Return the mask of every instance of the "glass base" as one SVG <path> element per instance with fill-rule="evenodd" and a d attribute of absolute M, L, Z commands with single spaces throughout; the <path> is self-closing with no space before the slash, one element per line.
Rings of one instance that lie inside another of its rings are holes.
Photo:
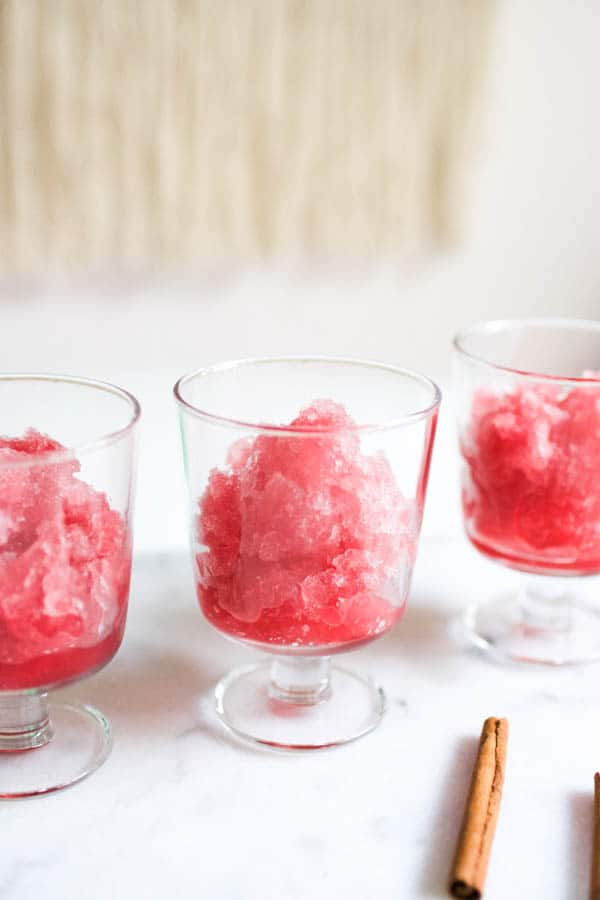
<path fill-rule="evenodd" d="M 538 608 L 532 607 L 530 596 L 525 603 L 522 593 L 514 592 L 468 608 L 464 617 L 464 623 L 469 640 L 479 648 L 487 651 L 499 661 L 555 666 L 575 665 L 600 661 L 600 613 L 572 596 L 553 605 L 548 602 L 545 609 L 538 602 Z"/>
<path fill-rule="evenodd" d="M 0 799 L 17 799 L 46 794 L 71 786 L 91 774 L 105 761 L 112 747 L 111 729 L 107 719 L 92 706 L 47 702 L 46 695 L 0 695 Z"/>
<path fill-rule="evenodd" d="M 329 658 L 278 657 L 274 662 L 265 662 L 232 671 L 218 683 L 215 692 L 217 714 L 225 726 L 239 738 L 267 748 L 294 751 L 316 750 L 335 747 L 357 739 L 373 730 L 379 723 L 385 710 L 385 696 L 381 688 L 359 675 L 339 667 L 331 667 Z"/>

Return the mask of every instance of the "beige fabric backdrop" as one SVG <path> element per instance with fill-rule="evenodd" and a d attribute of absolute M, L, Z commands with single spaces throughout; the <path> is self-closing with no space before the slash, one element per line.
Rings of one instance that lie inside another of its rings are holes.
<path fill-rule="evenodd" d="M 494 0 L 141 0 L 0 0 L 0 268 L 7 272 L 73 268 L 140 268 L 250 259 L 275 254 L 360 254 L 406 252 L 453 239 L 458 231 L 468 149 L 474 135 Z"/>

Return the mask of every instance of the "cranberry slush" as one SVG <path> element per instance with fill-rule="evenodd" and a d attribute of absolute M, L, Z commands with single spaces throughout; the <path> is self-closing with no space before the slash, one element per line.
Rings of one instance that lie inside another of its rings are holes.
<path fill-rule="evenodd" d="M 225 467 L 213 469 L 199 503 L 196 526 L 200 550 L 197 555 L 198 597 L 204 614 L 213 625 L 229 635 L 274 648 L 330 648 L 370 640 L 385 632 L 402 616 L 416 545 L 413 505 L 402 496 L 388 460 L 382 452 L 362 453 L 359 434 L 343 406 L 327 399 L 313 402 L 278 434 L 266 434 L 232 443 Z"/>
<path fill-rule="evenodd" d="M 461 437 L 461 449 L 464 461 L 463 502 L 467 533 L 478 549 L 515 567 L 538 572 L 592 573 L 600 571 L 600 379 L 597 387 L 565 387 L 541 381 L 537 384 L 522 383 L 502 395 L 481 389 L 474 394 L 469 422 Z"/>
<path fill-rule="evenodd" d="M 67 455 L 59 443 L 31 429 L 21 438 L 0 438 L 0 691 L 48 687 L 59 684 L 101 667 L 114 655 L 121 641 L 124 627 L 130 575 L 131 548 L 124 518 L 110 506 L 107 497 L 78 478 L 79 462 Z"/>

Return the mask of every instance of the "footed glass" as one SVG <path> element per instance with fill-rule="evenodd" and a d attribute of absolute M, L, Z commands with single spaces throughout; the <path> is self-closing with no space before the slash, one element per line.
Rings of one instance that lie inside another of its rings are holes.
<path fill-rule="evenodd" d="M 178 403 L 190 500 L 192 545 L 198 601 L 207 620 L 224 635 L 268 653 L 271 659 L 227 674 L 216 688 L 216 711 L 225 725 L 240 737 L 269 747 L 304 750 L 338 745 L 367 733 L 378 723 L 385 708 L 383 690 L 355 672 L 331 664 L 332 656 L 366 645 L 387 632 L 403 616 L 417 547 L 440 396 L 435 384 L 420 374 L 382 364 L 326 358 L 274 358 L 225 363 L 184 376 L 174 388 Z"/>
<path fill-rule="evenodd" d="M 125 391 L 102 382 L 56 375 L 0 375 L 0 798 L 7 799 L 47 793 L 73 784 L 94 771 L 107 756 L 111 746 L 110 726 L 102 714 L 91 706 L 49 702 L 48 695 L 54 689 L 94 673 L 109 662 L 121 643 L 125 625 L 131 568 L 131 516 L 135 434 L 140 411 L 138 401 Z"/>
<path fill-rule="evenodd" d="M 462 498 L 466 533 L 475 548 L 491 560 L 521 572 L 512 588 L 487 587 L 468 609 L 466 620 L 468 634 L 476 644 L 504 660 L 559 665 L 600 660 L 600 578 L 600 515 L 600 322 L 563 319 L 528 319 L 482 323 L 461 333 L 454 339 L 462 473 Z"/>

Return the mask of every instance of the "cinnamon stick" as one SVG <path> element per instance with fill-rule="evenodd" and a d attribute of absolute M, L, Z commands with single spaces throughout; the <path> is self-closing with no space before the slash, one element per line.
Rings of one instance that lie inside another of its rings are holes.
<path fill-rule="evenodd" d="M 590 896 L 591 900 L 600 900 L 600 773 L 595 773 L 594 778 L 594 829 L 593 846 L 592 869 Z"/>
<path fill-rule="evenodd" d="M 450 893 L 453 897 L 477 900 L 482 896 L 500 805 L 505 769 L 508 729 L 508 721 L 502 718 L 487 718 L 483 726 L 478 754 L 450 881 Z"/>

